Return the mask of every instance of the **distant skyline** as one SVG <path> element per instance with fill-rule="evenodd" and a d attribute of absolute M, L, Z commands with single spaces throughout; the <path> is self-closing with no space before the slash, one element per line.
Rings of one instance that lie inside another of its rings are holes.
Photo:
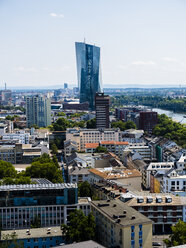
<path fill-rule="evenodd" d="M 75 51 L 74 45 L 76 41 L 81 43 L 85 39 L 87 44 L 95 44 L 101 47 L 101 62 L 103 87 L 114 87 L 127 85 L 166 86 L 186 86 L 186 31 L 185 27 L 186 21 L 186 1 L 181 0 L 74 0 L 0 0 L 0 89 L 4 88 L 5 81 L 8 87 L 49 87 L 56 86 L 63 87 L 64 82 L 77 87 L 77 77 Z"/>

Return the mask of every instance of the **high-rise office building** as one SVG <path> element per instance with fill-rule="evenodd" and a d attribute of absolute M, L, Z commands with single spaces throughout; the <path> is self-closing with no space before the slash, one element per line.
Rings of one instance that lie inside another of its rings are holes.
<path fill-rule="evenodd" d="M 27 127 L 31 127 L 32 125 L 36 125 L 39 127 L 45 127 L 51 124 L 51 102 L 49 98 L 43 96 L 39 96 L 38 95 L 34 96 L 31 96 L 26 98 L 26 113 L 27 123 Z"/>
<path fill-rule="evenodd" d="M 95 110 L 95 98 L 96 92 L 101 92 L 101 79 L 100 58 L 100 48 L 94 45 L 90 45 L 85 43 L 80 42 L 76 42 L 75 44 L 76 50 L 77 72 L 78 81 L 78 85 L 80 92 L 80 103 L 87 102 L 89 102 L 89 108 L 93 110 L 94 108 Z"/>
<path fill-rule="evenodd" d="M 158 117 L 157 112 L 149 111 L 142 111 L 140 112 L 139 123 L 139 128 L 144 130 L 145 131 L 149 133 L 152 133 L 153 129 L 158 123 Z"/>
<path fill-rule="evenodd" d="M 68 89 L 68 83 L 64 83 L 64 89 Z"/>
<path fill-rule="evenodd" d="M 95 100 L 96 119 L 96 128 L 109 128 L 109 109 L 110 97 L 108 95 L 104 95 L 104 93 L 96 93 Z"/>

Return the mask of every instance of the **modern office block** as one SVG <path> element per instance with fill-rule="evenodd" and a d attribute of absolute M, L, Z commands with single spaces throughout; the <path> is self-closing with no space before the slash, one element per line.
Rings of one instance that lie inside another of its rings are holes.
<path fill-rule="evenodd" d="M 109 128 L 109 109 L 110 97 L 108 95 L 104 95 L 104 93 L 96 93 L 95 100 L 96 119 L 96 128 Z"/>
<path fill-rule="evenodd" d="M 100 48 L 94 45 L 90 45 L 85 43 L 79 42 L 75 42 L 76 51 L 77 69 L 78 85 L 80 92 L 80 103 L 87 102 L 89 102 L 89 108 L 93 110 L 94 108 L 95 110 L 95 98 L 96 92 L 101 92 L 101 79 L 100 58 Z"/>
<path fill-rule="evenodd" d="M 139 124 L 139 128 L 149 133 L 152 133 L 154 127 L 157 125 L 158 121 L 158 117 L 157 112 L 149 111 L 143 112 L 145 111 L 141 111 L 140 113 Z"/>
<path fill-rule="evenodd" d="M 64 89 L 68 89 L 68 83 L 64 83 Z"/>
<path fill-rule="evenodd" d="M 59 184 L 45 183 L 40 184 L 10 185 L 4 185 L 0 186 L 0 228 L 5 230 L 8 229 L 14 229 L 30 228 L 31 224 L 36 220 L 34 219 L 39 219 L 41 227 L 59 226 L 62 224 L 67 224 L 69 220 L 69 216 L 70 212 L 76 209 L 82 209 L 85 214 L 89 212 L 90 208 L 89 202 L 84 199 L 84 201 L 78 200 L 78 189 L 77 184 Z"/>
<path fill-rule="evenodd" d="M 36 95 L 38 96 L 34 96 L 28 97 L 26 99 L 26 113 L 27 123 L 27 127 L 32 127 L 30 126 L 36 125 L 39 127 L 45 127 L 51 124 L 51 103 L 50 99 L 43 96 L 40 96 Z"/>

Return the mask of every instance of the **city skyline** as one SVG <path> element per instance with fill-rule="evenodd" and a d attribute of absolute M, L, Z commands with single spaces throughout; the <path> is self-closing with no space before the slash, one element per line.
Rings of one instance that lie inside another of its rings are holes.
<path fill-rule="evenodd" d="M 26 1 L 21 0 L 11 1 L 6 1 L 2 0 L 0 3 L 0 30 L 1 34 L 0 49 L 1 58 L 0 61 L 0 88 L 4 87 L 6 81 L 8 87 L 40 87 L 58 85 L 61 87 L 65 81 L 70 85 L 77 86 L 76 62 L 75 59 L 74 42 L 78 40 L 82 41 L 86 38 L 86 43 L 95 44 L 102 48 L 102 58 L 101 63 L 102 67 L 103 87 L 121 85 L 165 85 L 169 86 L 174 85 L 186 85 L 186 55 L 185 48 L 186 38 L 184 26 L 186 19 L 185 12 L 186 6 L 185 2 L 181 0 L 149 1 L 130 1 L 124 0 L 113 1 L 99 0 L 91 1 L 79 0 L 78 2 L 72 1 L 61 1 L 57 0 L 51 1 Z"/>

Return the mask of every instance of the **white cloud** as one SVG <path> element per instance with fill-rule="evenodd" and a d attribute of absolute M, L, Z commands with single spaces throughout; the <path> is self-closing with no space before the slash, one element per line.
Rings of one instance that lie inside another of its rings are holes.
<path fill-rule="evenodd" d="M 163 57 L 162 60 L 169 62 L 178 62 L 177 59 L 169 57 Z"/>
<path fill-rule="evenodd" d="M 49 14 L 51 17 L 56 18 L 64 18 L 64 15 L 62 14 L 58 14 L 53 12 Z"/>
<path fill-rule="evenodd" d="M 130 64 L 132 65 L 136 65 L 145 66 L 153 66 L 157 64 L 155 62 L 150 60 L 151 61 L 144 61 L 138 60 L 140 61 L 134 61 Z"/>
<path fill-rule="evenodd" d="M 117 67 L 122 70 L 125 69 L 127 69 L 127 66 L 125 65 L 118 65 Z"/>
<path fill-rule="evenodd" d="M 70 70 L 70 66 L 62 66 L 64 67 L 60 67 L 59 70 L 59 71 L 66 72 L 64 71 L 69 71 Z"/>
<path fill-rule="evenodd" d="M 38 70 L 34 67 L 30 67 L 26 68 L 23 66 L 17 66 L 19 67 L 14 67 L 13 70 L 17 72 L 35 72 Z"/>

